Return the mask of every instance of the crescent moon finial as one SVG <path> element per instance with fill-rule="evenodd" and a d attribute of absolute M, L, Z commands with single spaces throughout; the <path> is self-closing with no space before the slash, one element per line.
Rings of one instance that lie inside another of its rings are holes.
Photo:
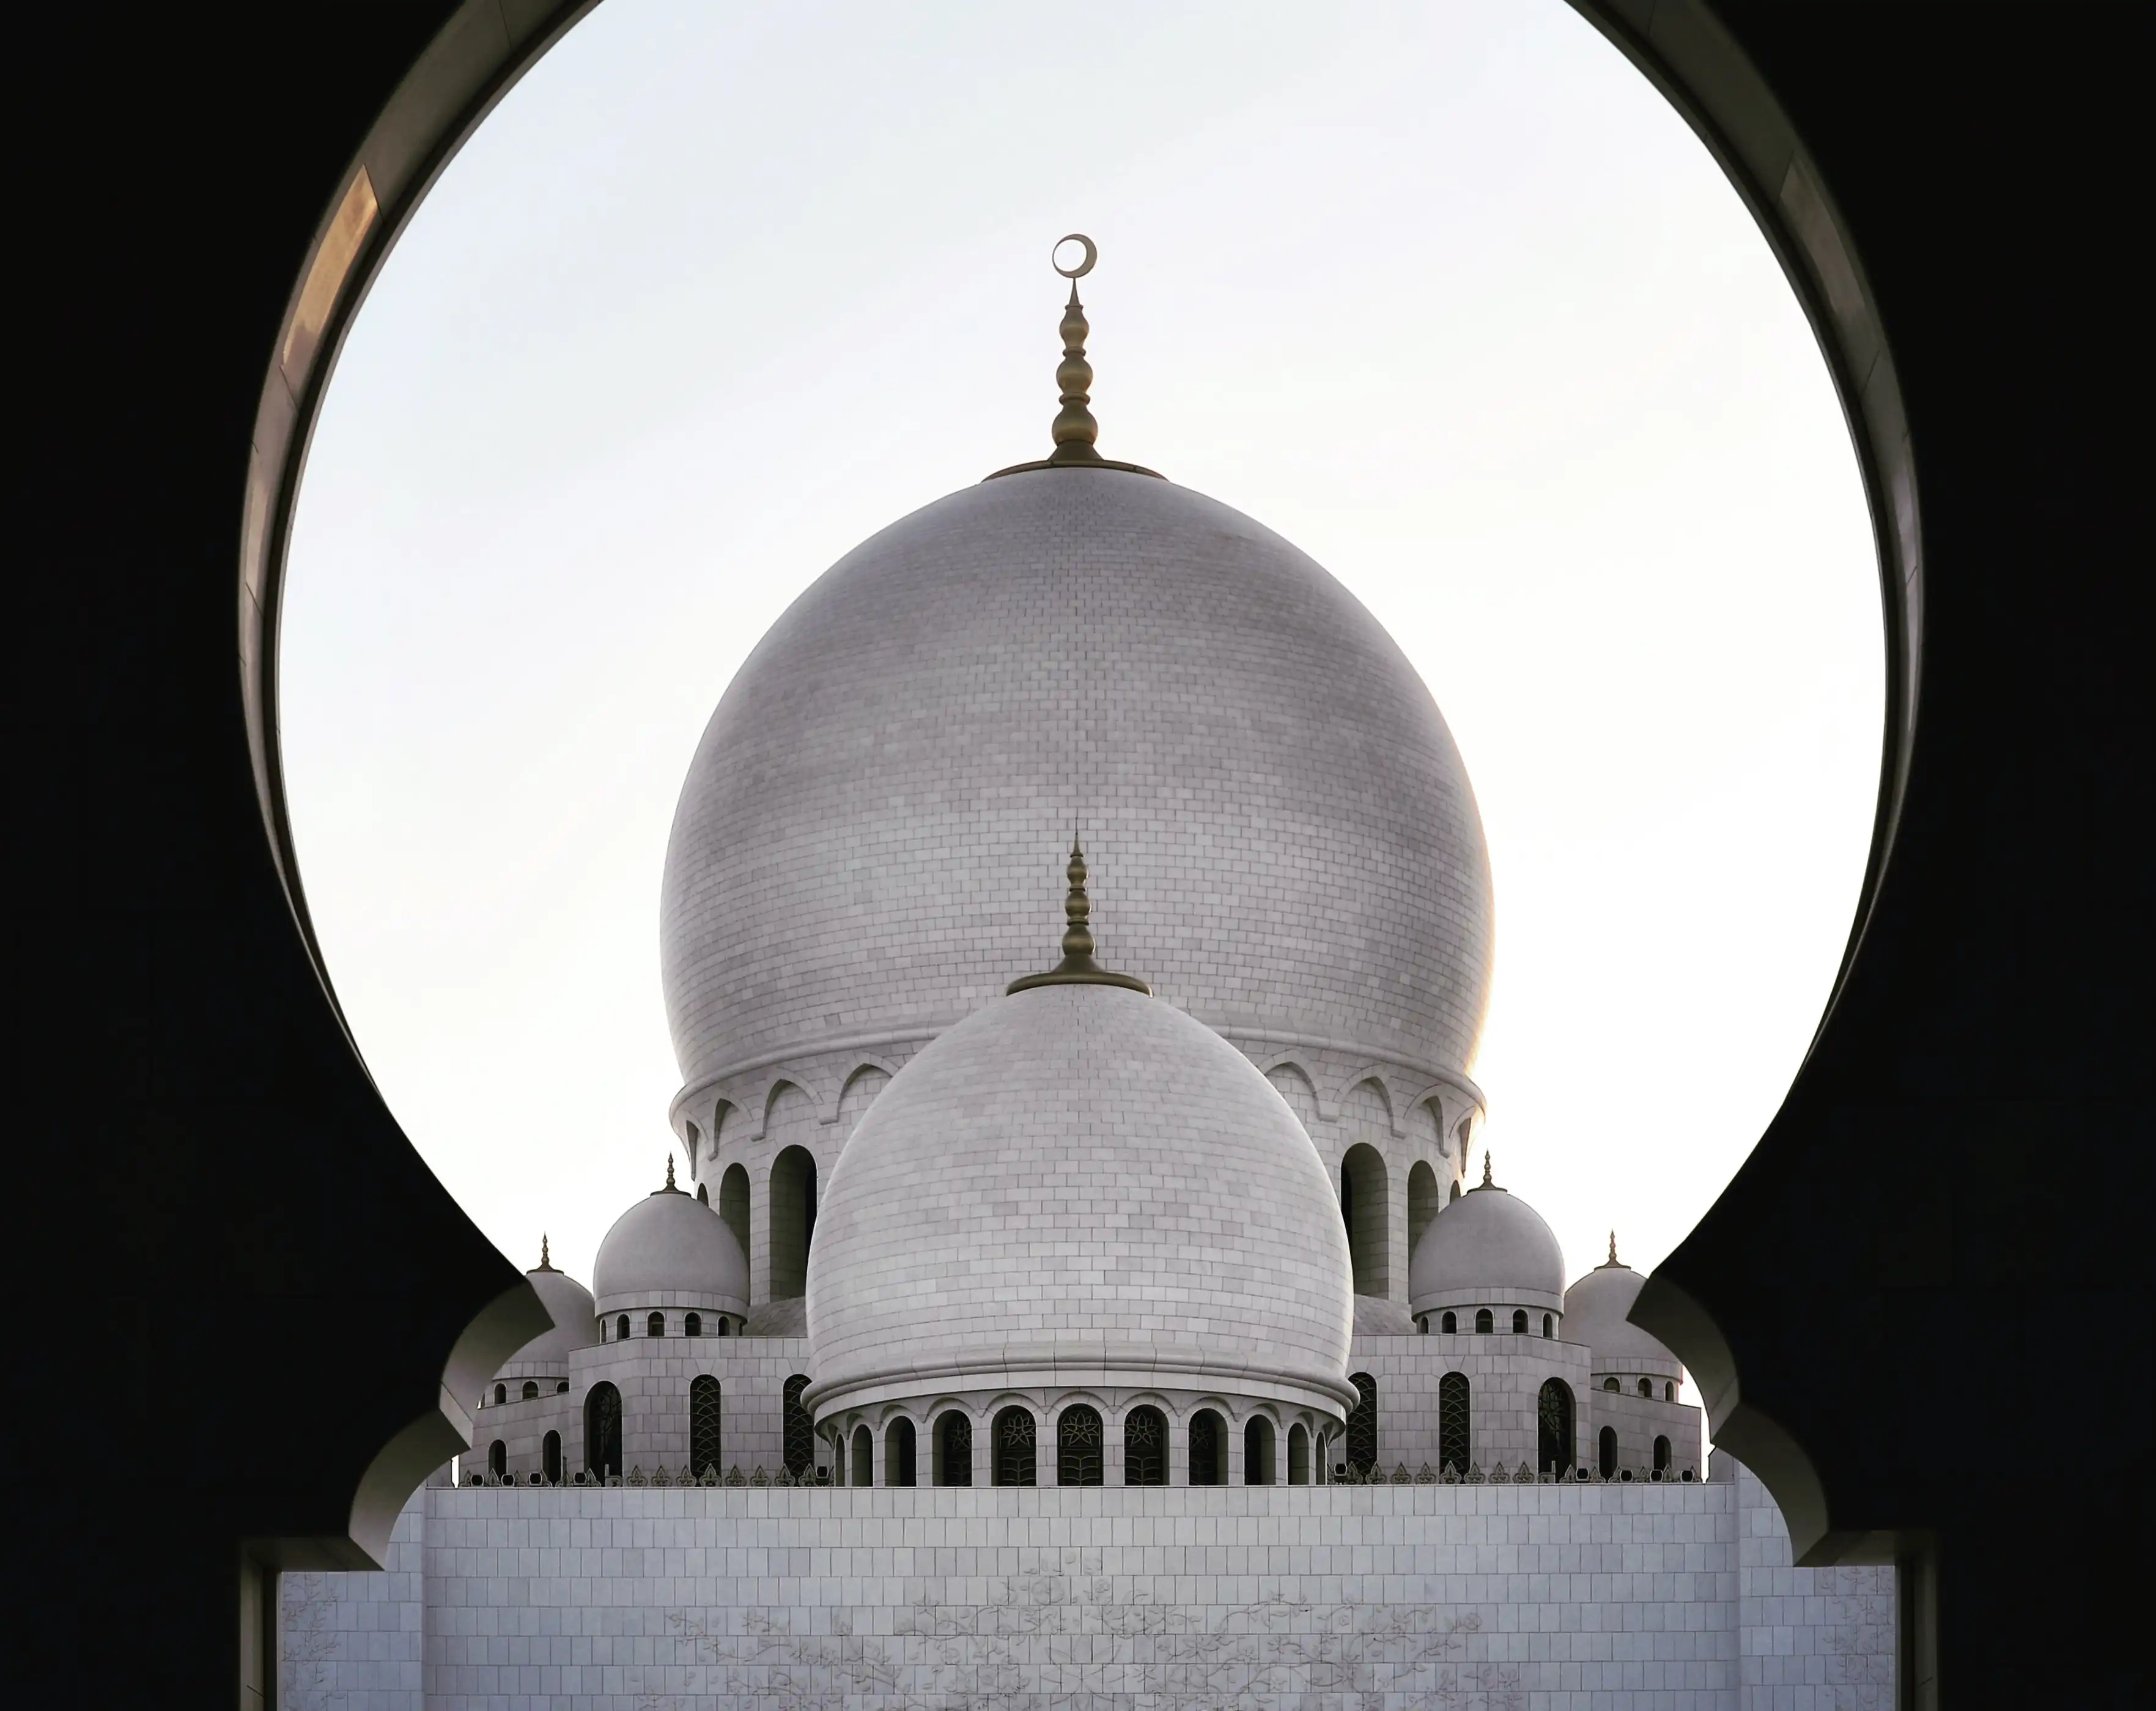
<path fill-rule="evenodd" d="M 1057 274 L 1074 281 L 1091 273 L 1097 260 L 1097 247 L 1088 235 L 1073 232 L 1057 240 L 1051 251 L 1051 266 Z M 1083 246 L 1083 259 L 1074 268 L 1065 268 L 1055 259 L 1065 245 L 1075 242 Z"/>
<path fill-rule="evenodd" d="M 1052 465 L 1098 465 L 1102 461 L 1095 448 L 1099 425 L 1088 408 L 1093 373 L 1084 348 L 1089 328 L 1078 294 L 1077 280 L 1091 271 L 1097 259 L 1097 248 L 1088 235 L 1073 233 L 1059 240 L 1050 253 L 1054 271 L 1071 281 L 1070 294 L 1060 328 L 1065 354 L 1057 371 L 1060 408 L 1050 428 L 1055 446 L 1047 462 Z M 1083 245 L 1084 258 L 1075 268 L 1065 268 L 1055 256 L 1073 241 Z"/>

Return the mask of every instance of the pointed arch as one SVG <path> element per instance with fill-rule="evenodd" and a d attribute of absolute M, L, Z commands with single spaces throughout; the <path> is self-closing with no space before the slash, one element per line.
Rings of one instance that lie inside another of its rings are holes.
<path fill-rule="evenodd" d="M 603 1381 L 593 1385 L 586 1396 L 584 1411 L 586 1469 L 603 1477 L 619 1476 L 622 1470 L 623 1416 L 620 1393 L 612 1383 Z"/>
<path fill-rule="evenodd" d="M 892 1071 L 880 1063 L 865 1061 L 858 1064 L 849 1074 L 842 1085 L 831 1119 L 842 1139 L 850 1135 L 861 1117 L 892 1077 Z"/>
<path fill-rule="evenodd" d="M 1439 1459 L 1440 1470 L 1448 1467 L 1464 1475 L 1471 1463 L 1471 1386 L 1466 1374 L 1454 1370 L 1443 1374 L 1439 1385 Z"/>
<path fill-rule="evenodd" d="M 773 1161 L 769 1179 L 768 1213 L 770 1232 L 770 1297 L 774 1300 L 798 1297 L 805 1294 L 808 1265 L 813 1240 L 819 1188 L 816 1160 L 807 1147 L 797 1144 L 785 1147 Z"/>
<path fill-rule="evenodd" d="M 1560 1380 L 1552 1377 L 1541 1385 L 1537 1399 L 1537 1472 L 1561 1475 L 1571 1469 L 1574 1459 L 1575 1402 L 1569 1387 Z"/>
<path fill-rule="evenodd" d="M 1376 1380 L 1368 1373 L 1353 1374 L 1350 1380 L 1358 1394 L 1358 1402 L 1348 1412 L 1346 1422 L 1347 1462 L 1357 1472 L 1366 1474 L 1378 1465 L 1379 1452 L 1378 1390 Z"/>
<path fill-rule="evenodd" d="M 1383 1066 L 1371 1062 L 1354 1070 L 1338 1084 L 1343 1090 L 1335 1102 L 1341 1123 L 1352 1137 L 1381 1141 L 1403 1138 L 1395 1102 Z"/>
<path fill-rule="evenodd" d="M 716 1212 L 739 1243 L 744 1260 L 751 1258 L 752 1215 L 750 1178 L 744 1164 L 737 1161 L 727 1165 L 720 1180 Z"/>
<path fill-rule="evenodd" d="M 1307 1071 L 1291 1059 L 1279 1061 L 1265 1070 L 1267 1080 L 1281 1095 L 1307 1132 L 1314 1134 L 1321 1119 L 1315 1084 Z"/>
<path fill-rule="evenodd" d="M 690 1388 L 690 1469 L 700 1477 L 709 1468 L 723 1466 L 721 1394 L 720 1381 L 714 1376 L 702 1374 L 692 1380 Z"/>

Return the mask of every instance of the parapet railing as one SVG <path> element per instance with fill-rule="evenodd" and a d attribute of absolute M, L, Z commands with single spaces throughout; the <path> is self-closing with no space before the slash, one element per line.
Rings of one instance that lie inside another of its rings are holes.
<path fill-rule="evenodd" d="M 774 1474 L 759 1465 L 745 1475 L 737 1464 L 721 1472 L 713 1465 L 698 1473 L 685 1466 L 672 1472 L 662 1466 L 649 1472 L 634 1466 L 625 1474 L 580 1471 L 552 1481 L 538 1472 L 494 1474 L 480 1469 L 460 1481 L 458 1488 L 677 1488 L 681 1487 L 847 1489 L 834 1482 L 829 1468 L 806 1470 L 798 1475 L 783 1468 Z M 1606 1476 L 1585 1467 L 1538 1472 L 1523 1461 L 1514 1471 L 1498 1462 L 1486 1472 L 1475 1462 L 1463 1474 L 1451 1462 L 1435 1471 L 1426 1462 L 1412 1473 L 1403 1462 L 1389 1474 L 1379 1467 L 1358 1468 L 1351 1465 L 1337 1467 L 1329 1482 L 1334 1485 L 1589 1485 L 1697 1483 L 1699 1477 L 1692 1467 L 1669 1471 L 1620 1468 Z"/>

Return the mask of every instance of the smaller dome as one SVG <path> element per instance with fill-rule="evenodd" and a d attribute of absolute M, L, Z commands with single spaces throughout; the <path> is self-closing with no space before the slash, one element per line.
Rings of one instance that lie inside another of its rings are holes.
<path fill-rule="evenodd" d="M 598 1314 L 667 1307 L 711 1309 L 745 1316 L 748 1310 L 748 1270 L 738 1241 L 714 1210 L 675 1188 L 670 1155 L 666 1185 L 632 1206 L 618 1219 L 603 1239 L 595 1263 L 593 1281 Z"/>
<path fill-rule="evenodd" d="M 1565 1297 L 1565 1339 L 1586 1345 L 1594 1352 L 1593 1369 L 1597 1372 L 1679 1374 L 1682 1368 L 1674 1354 L 1642 1328 L 1630 1323 L 1627 1316 L 1645 1280 L 1643 1275 L 1617 1261 L 1613 1232 L 1609 1260 L 1573 1284 Z"/>
<path fill-rule="evenodd" d="M 1563 1308 L 1564 1270 L 1561 1247 L 1548 1224 L 1524 1201 L 1492 1182 L 1486 1154 L 1485 1179 L 1481 1184 L 1445 1207 L 1431 1220 L 1414 1249 L 1410 1263 L 1410 1305 L 1414 1314 L 1449 1308 L 1527 1306 L 1545 1310 Z"/>
<path fill-rule="evenodd" d="M 525 1275 L 554 1320 L 553 1328 L 521 1347 L 495 1374 L 500 1379 L 567 1375 L 572 1351 L 596 1343 L 596 1308 L 592 1293 L 575 1280 L 552 1266 L 543 1237 L 541 1264 Z"/>

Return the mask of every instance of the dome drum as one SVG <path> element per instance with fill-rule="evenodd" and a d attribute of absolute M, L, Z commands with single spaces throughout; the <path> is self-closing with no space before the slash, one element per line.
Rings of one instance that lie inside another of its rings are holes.
<path fill-rule="evenodd" d="M 666 1185 L 634 1205 L 617 1220 L 602 1241 L 593 1272 L 595 1317 L 691 1310 L 744 1321 L 749 1311 L 749 1270 L 738 1241 L 716 1210 L 675 1188 L 670 1155 Z"/>
<path fill-rule="evenodd" d="M 1525 1202 L 1492 1182 L 1486 1154 L 1484 1183 L 1436 1213 L 1426 1227 L 1411 1259 L 1409 1306 L 1416 1318 L 1436 1318 L 1449 1310 L 1462 1314 L 1463 1328 L 1473 1326 L 1472 1313 L 1491 1308 L 1498 1327 L 1509 1329 L 1512 1312 L 1525 1310 L 1532 1329 L 1538 1333 L 1543 1313 L 1562 1314 L 1566 1309 L 1563 1251 L 1548 1225 Z"/>

